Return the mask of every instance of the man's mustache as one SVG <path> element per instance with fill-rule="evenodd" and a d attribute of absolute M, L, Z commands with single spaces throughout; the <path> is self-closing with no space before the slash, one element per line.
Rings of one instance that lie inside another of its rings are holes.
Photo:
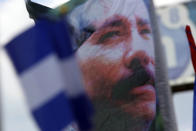
<path fill-rule="evenodd" d="M 137 87 L 148 84 L 154 86 L 154 79 L 152 73 L 144 67 L 140 66 L 138 67 L 133 70 L 133 74 L 128 77 L 125 78 L 120 80 L 113 88 L 112 91 L 112 99 L 115 100 L 115 99 L 118 100 L 131 99 L 132 96 L 129 94 L 129 91 L 136 87 Z M 128 96 L 129 98 L 127 98 Z"/>

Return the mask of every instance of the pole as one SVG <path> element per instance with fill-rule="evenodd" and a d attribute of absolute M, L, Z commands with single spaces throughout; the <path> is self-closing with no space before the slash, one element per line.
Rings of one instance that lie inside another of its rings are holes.
<path fill-rule="evenodd" d="M 155 77 L 156 75 L 155 82 L 155 86 L 157 90 L 157 95 L 159 102 L 160 108 L 160 112 L 163 119 L 163 123 L 164 129 L 166 131 L 177 131 L 177 127 L 174 109 L 173 104 L 173 100 L 171 91 L 171 87 L 169 85 L 168 81 L 166 61 L 163 50 L 160 37 L 157 21 L 157 16 L 156 18 L 155 10 L 153 2 L 153 0 L 151 0 L 150 7 L 150 15 L 152 22 L 151 20 L 153 26 L 152 26 L 154 38 L 155 56 L 156 68 Z"/>

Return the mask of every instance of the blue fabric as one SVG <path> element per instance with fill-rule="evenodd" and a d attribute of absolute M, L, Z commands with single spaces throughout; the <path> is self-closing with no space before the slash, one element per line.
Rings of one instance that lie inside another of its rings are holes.
<path fill-rule="evenodd" d="M 86 95 L 85 94 L 81 94 L 81 95 L 75 98 L 73 98 L 69 101 L 71 101 L 72 109 L 75 113 L 75 115 L 77 122 L 78 123 L 81 130 L 82 131 L 87 131 L 85 130 L 89 128 L 90 125 L 91 127 L 91 117 L 90 117 L 86 117 L 90 115 L 91 116 L 93 115 L 93 110 L 92 106 L 88 101 L 88 99 Z M 82 106 L 85 105 L 87 106 Z"/>
<path fill-rule="evenodd" d="M 54 98 L 53 98 L 44 104 L 40 107 L 34 110 L 33 109 L 33 114 L 36 120 L 39 125 L 40 128 L 41 126 L 42 131 L 59 131 L 64 128 L 72 122 L 74 121 L 74 116 L 73 116 L 69 101 L 68 100 L 68 99 L 62 91 L 60 94 L 59 94 Z"/>
<path fill-rule="evenodd" d="M 64 21 L 60 21 L 58 24 L 54 24 L 53 27 L 53 31 L 52 31 L 55 37 L 55 42 L 54 42 L 55 44 L 54 45 L 57 53 L 60 59 L 64 59 L 70 56 L 74 53 L 72 47 L 72 45 L 70 44 L 65 44 L 67 43 L 71 43 L 71 41 L 68 31 L 67 33 L 68 28 L 65 23 Z M 63 27 L 65 28 L 62 28 Z"/>
<path fill-rule="evenodd" d="M 63 22 L 59 21 L 56 25 L 55 22 L 51 22 L 46 20 L 41 20 L 37 22 L 36 21 L 36 25 L 20 35 L 13 40 L 5 47 L 13 62 L 15 66 L 16 70 L 19 74 L 23 73 L 24 71 L 28 69 L 39 61 L 40 61 L 44 58 L 50 54 L 55 51 L 60 59 L 63 59 L 68 57 L 72 55 L 73 51 L 71 45 L 71 41 L 69 35 L 67 31 L 67 27 Z"/>
<path fill-rule="evenodd" d="M 48 28 L 46 24 L 43 23 L 45 22 L 40 22 L 39 24 L 31 28 L 17 37 L 9 43 L 8 43 L 6 47 L 5 47 L 7 51 L 9 56 L 10 56 L 15 67 L 17 72 L 20 74 L 31 67 L 35 65 L 34 64 L 41 60 L 48 55 L 53 51 L 52 44 L 52 37 L 50 37 L 49 31 L 47 31 Z"/>
<path fill-rule="evenodd" d="M 43 60 L 48 56 L 52 54 L 59 58 L 59 61 L 66 61 L 66 59 L 74 54 L 71 43 L 67 26 L 63 21 L 56 22 L 43 19 L 36 22 L 35 26 L 26 31 L 7 44 L 5 48 L 12 61 L 15 68 L 19 76 L 23 73 L 29 73 L 28 70 L 32 68 L 36 68 L 36 64 L 37 64 Z M 66 90 L 61 90 L 63 91 L 53 96 L 55 98 L 51 98 L 40 105 L 35 109 L 30 109 L 35 119 L 41 130 L 46 131 L 58 131 L 63 129 L 73 122 L 77 122 L 77 124 L 81 130 L 86 131 L 91 128 L 92 106 L 88 98 L 84 92 L 73 98 L 69 97 L 68 99 L 66 96 Z M 27 99 L 37 99 L 37 98 L 28 97 L 27 95 Z M 63 73 L 63 68 L 61 69 Z M 56 63 L 60 65 L 62 64 Z"/>

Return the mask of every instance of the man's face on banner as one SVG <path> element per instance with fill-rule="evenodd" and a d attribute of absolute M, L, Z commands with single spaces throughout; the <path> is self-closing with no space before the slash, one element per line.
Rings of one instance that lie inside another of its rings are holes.
<path fill-rule="evenodd" d="M 84 24 L 81 30 L 83 31 L 82 36 L 84 39 L 77 51 L 77 54 L 83 75 L 86 88 L 89 95 L 96 103 L 106 102 L 108 106 L 106 107 L 118 108 L 123 112 L 124 112 L 132 118 L 137 120 L 142 119 L 147 123 L 143 127 L 147 128 L 154 118 L 156 110 L 156 94 L 154 86 L 154 76 L 155 72 L 154 61 L 154 50 L 151 27 L 148 13 L 145 5 L 142 0 L 114 0 L 109 2 L 105 0 L 98 0 L 93 3 L 89 1 L 84 8 L 88 8 L 80 19 Z M 115 3 L 119 5 L 115 9 Z"/>

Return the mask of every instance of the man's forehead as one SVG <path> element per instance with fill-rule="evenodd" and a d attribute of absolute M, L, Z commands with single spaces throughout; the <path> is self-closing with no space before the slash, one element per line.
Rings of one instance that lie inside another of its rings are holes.
<path fill-rule="evenodd" d="M 145 19 L 145 21 L 149 20 L 149 16 L 147 10 L 147 9 L 143 0 L 89 0 L 83 5 L 82 5 L 78 8 L 72 12 L 71 17 L 75 17 L 79 23 L 80 28 L 84 28 L 86 26 L 90 25 L 101 26 L 102 22 L 103 22 L 107 19 L 115 15 L 121 15 L 127 17 L 130 21 L 134 21 L 136 16 L 141 18 L 144 19 Z"/>

